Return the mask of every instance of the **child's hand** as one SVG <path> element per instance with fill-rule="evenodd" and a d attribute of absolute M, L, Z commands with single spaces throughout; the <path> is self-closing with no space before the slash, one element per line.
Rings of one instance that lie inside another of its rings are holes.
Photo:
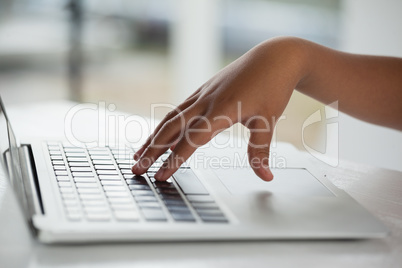
<path fill-rule="evenodd" d="M 250 129 L 250 137 L 248 149 L 249 162 L 255 173 L 262 179 L 266 181 L 272 180 L 273 176 L 268 167 L 269 148 L 275 124 L 285 108 L 293 90 L 303 75 L 302 71 L 303 53 L 297 44 L 299 40 L 285 40 L 278 38 L 259 45 L 219 72 L 173 111 L 166 116 L 146 142 L 133 157 L 138 161 L 132 169 L 134 174 L 143 174 L 157 158 L 169 148 L 173 149 L 172 153 L 154 177 L 158 180 L 166 180 L 189 158 L 196 149 L 211 140 L 215 135 L 236 123 L 241 123 Z"/>
<path fill-rule="evenodd" d="M 294 88 L 305 94 L 327 104 L 337 101 L 339 110 L 369 122 L 397 129 L 402 130 L 402 58 L 357 55 L 340 52 L 302 39 L 285 37 L 272 39 L 259 45 L 225 68 L 206 83 L 175 110 L 165 117 L 154 133 L 137 153 L 134 158 L 138 161 L 132 170 L 136 174 L 143 174 L 159 156 L 169 148 L 173 149 L 171 155 L 155 176 L 157 180 L 167 180 L 178 168 L 197 148 L 212 139 L 215 135 L 239 121 L 251 130 L 248 151 L 250 164 L 257 175 L 264 180 L 271 181 L 273 177 L 268 167 L 269 146 L 275 124 L 288 102 Z"/>

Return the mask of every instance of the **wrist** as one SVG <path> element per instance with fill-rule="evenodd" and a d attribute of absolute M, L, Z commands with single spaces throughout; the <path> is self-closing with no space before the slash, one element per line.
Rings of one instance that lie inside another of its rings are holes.
<path fill-rule="evenodd" d="M 311 44 L 309 41 L 295 37 L 276 37 L 263 42 L 256 47 L 256 50 L 260 52 L 266 60 L 266 66 L 273 66 L 275 69 L 284 71 L 285 70 L 293 88 L 291 89 L 298 88 L 308 78 L 311 72 L 311 58 L 309 54 L 311 53 Z"/>

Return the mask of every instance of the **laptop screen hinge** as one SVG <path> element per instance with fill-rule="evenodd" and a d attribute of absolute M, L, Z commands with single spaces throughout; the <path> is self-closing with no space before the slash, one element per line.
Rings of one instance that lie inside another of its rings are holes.
<path fill-rule="evenodd" d="M 24 181 L 23 183 L 27 202 L 29 216 L 31 219 L 33 215 L 38 214 L 44 214 L 44 209 L 41 196 L 38 178 L 37 177 L 36 167 L 33 159 L 33 155 L 32 150 L 30 145 L 22 145 L 19 147 L 20 151 L 19 153 L 20 157 L 21 169 L 22 177 Z"/>

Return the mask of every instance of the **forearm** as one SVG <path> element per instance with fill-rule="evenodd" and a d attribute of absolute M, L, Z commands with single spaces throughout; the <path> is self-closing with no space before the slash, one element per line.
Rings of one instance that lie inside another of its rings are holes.
<path fill-rule="evenodd" d="M 301 46 L 304 54 L 300 59 L 303 61 L 301 65 L 303 75 L 296 87 L 297 90 L 318 100 L 327 104 L 337 101 L 339 110 L 358 118 L 369 122 L 397 129 L 402 130 L 402 59 L 398 58 L 360 55 L 349 54 L 330 49 L 308 41 L 298 39 L 299 46 Z"/>

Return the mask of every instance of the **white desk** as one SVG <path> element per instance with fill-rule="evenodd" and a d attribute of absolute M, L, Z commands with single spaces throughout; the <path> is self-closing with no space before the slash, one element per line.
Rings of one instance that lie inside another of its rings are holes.
<path fill-rule="evenodd" d="M 39 243 L 31 237 L 10 187 L 2 173 L 0 179 L 0 267 L 7 267 L 176 267 L 305 267 L 402 267 L 402 173 L 383 169 L 342 162 L 338 168 L 330 168 L 306 154 L 304 158 L 316 174 L 326 175 L 337 186 L 345 190 L 365 207 L 384 222 L 393 233 L 384 239 L 341 241 L 285 241 L 247 242 L 214 242 L 156 243 L 138 243 L 61 246 L 47 246 Z M 59 136 L 63 134 L 64 118 L 65 113 L 72 104 L 67 102 L 40 104 L 21 107 L 7 107 L 16 132 L 32 136 Z M 298 161 L 297 153 L 290 147 L 279 144 L 276 150 L 278 154 L 285 155 L 289 161 Z"/>

